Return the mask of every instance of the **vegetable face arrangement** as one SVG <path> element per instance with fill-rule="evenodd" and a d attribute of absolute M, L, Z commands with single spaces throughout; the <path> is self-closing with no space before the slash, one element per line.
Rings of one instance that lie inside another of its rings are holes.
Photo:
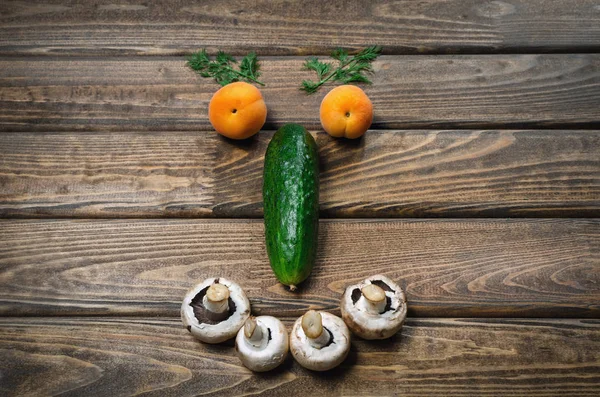
<path fill-rule="evenodd" d="M 181 313 L 183 323 L 193 336 L 206 343 L 219 343 L 235 337 L 236 352 L 244 365 L 251 370 L 259 372 L 274 369 L 286 359 L 289 350 L 301 366 L 316 371 L 325 371 L 337 366 L 348 356 L 351 340 L 350 331 L 365 339 L 382 339 L 391 337 L 401 329 L 407 312 L 406 299 L 403 291 L 394 281 L 382 275 L 376 275 L 346 289 L 341 300 L 341 318 L 326 312 L 309 311 L 295 321 L 289 338 L 285 326 L 276 318 L 269 316 L 252 317 L 249 301 L 240 285 L 220 277 L 207 279 L 190 290 L 182 302 Z M 317 254 L 319 198 L 318 147 L 312 135 L 302 126 L 288 123 L 274 134 L 265 154 L 263 192 L 266 247 L 272 270 L 279 281 L 293 290 L 311 274 Z M 248 54 L 239 64 L 232 56 L 219 51 L 213 61 L 203 49 L 189 58 L 188 66 L 204 77 L 214 78 L 223 87 L 215 93 L 209 104 L 209 120 L 217 132 L 231 139 L 246 139 L 259 132 L 266 120 L 267 108 L 260 92 L 252 83 L 261 85 L 258 59 L 255 53 Z M 352 85 L 342 85 L 331 90 L 324 98 L 320 107 L 320 120 L 325 131 L 333 137 L 358 138 L 368 130 L 373 118 L 373 105 L 361 88 Z M 327 82 L 356 83 L 371 83 L 365 74 L 373 72 L 371 64 L 381 52 L 381 47 L 373 45 L 352 56 L 342 50 L 335 50 L 331 56 L 338 64 L 324 63 L 313 57 L 306 60 L 304 67 L 317 73 L 318 82 L 304 80 L 300 89 L 311 95 Z"/>

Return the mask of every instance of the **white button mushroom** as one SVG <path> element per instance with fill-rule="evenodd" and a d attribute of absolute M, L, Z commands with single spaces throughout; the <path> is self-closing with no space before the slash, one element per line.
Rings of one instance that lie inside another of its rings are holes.
<path fill-rule="evenodd" d="M 250 303 L 245 294 L 239 285 L 224 278 L 209 278 L 194 287 L 186 295 L 181 306 L 181 314 L 184 325 L 196 338 L 206 343 L 219 343 L 233 338 L 248 318 L 250 313 Z"/>
<path fill-rule="evenodd" d="M 298 363 L 309 370 L 322 371 L 328 370 L 337 366 L 346 358 L 349 352 L 351 339 L 349 330 L 340 318 L 327 312 L 319 312 L 311 310 L 306 313 L 294 323 L 290 339 L 290 346 L 292 354 Z"/>
<path fill-rule="evenodd" d="M 341 302 L 341 311 L 343 320 L 353 333 L 365 339 L 382 339 L 389 338 L 400 330 L 406 317 L 407 307 L 405 294 L 397 284 L 387 277 L 382 275 L 375 275 L 356 285 L 349 286 L 343 294 Z"/>
<path fill-rule="evenodd" d="M 238 356 L 244 365 L 249 369 L 256 372 L 261 372 L 268 371 L 275 368 L 281 364 L 287 356 L 289 348 L 289 340 L 287 331 L 284 325 L 277 318 L 269 316 L 260 316 L 258 317 L 250 317 L 245 323 L 244 327 L 238 331 L 235 345 Z"/>

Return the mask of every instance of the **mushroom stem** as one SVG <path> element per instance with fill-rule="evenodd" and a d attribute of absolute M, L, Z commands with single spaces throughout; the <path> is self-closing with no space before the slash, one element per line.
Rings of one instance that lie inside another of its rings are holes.
<path fill-rule="evenodd" d="M 244 328 L 244 335 L 247 341 L 253 346 L 257 348 L 261 347 L 265 333 L 266 329 L 262 324 L 258 323 L 254 317 L 250 317 L 245 323 Z"/>
<path fill-rule="evenodd" d="M 289 337 L 285 326 L 277 319 L 271 316 L 261 316 L 255 317 L 251 316 L 245 321 L 243 329 L 238 330 L 235 346 L 237 354 L 244 365 L 251 370 L 259 372 L 267 371 L 276 367 L 284 361 L 288 353 L 289 347 Z"/>
<path fill-rule="evenodd" d="M 306 312 L 302 318 L 302 323 L 301 321 L 302 328 L 311 346 L 317 349 L 320 349 L 329 343 L 331 336 L 328 332 L 323 332 L 324 330 L 322 323 L 322 317 L 320 313 L 311 309 L 310 311 Z"/>
<path fill-rule="evenodd" d="M 214 320 L 222 320 L 228 315 L 230 291 L 224 284 L 212 284 L 208 289 L 203 299 L 203 304 L 209 317 Z"/>
<path fill-rule="evenodd" d="M 371 313 L 375 313 L 379 314 L 384 312 L 387 302 L 385 291 L 377 285 L 373 284 L 368 284 L 362 288 L 361 291 L 364 298 L 364 308 Z"/>

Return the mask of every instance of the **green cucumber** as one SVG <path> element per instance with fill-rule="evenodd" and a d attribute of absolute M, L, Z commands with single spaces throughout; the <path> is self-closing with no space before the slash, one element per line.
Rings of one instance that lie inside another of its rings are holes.
<path fill-rule="evenodd" d="M 317 252 L 319 205 L 319 166 L 317 145 L 310 133 L 302 126 L 295 124 L 287 124 L 277 131 L 269 144 L 265 155 L 263 192 L 266 245 L 271 267 L 277 278 L 282 284 L 290 286 L 290 290 L 295 290 L 297 285 L 308 277 L 313 267 Z"/>

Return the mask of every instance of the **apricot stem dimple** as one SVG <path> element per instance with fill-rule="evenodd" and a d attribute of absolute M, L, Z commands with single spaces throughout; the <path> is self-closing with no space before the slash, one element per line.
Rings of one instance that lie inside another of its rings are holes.
<path fill-rule="evenodd" d="M 235 109 L 232 109 L 232 113 L 234 114 L 237 113 L 237 109 L 233 108 Z"/>
<path fill-rule="evenodd" d="M 350 117 L 350 112 L 346 112 L 345 115 L 345 117 Z"/>

